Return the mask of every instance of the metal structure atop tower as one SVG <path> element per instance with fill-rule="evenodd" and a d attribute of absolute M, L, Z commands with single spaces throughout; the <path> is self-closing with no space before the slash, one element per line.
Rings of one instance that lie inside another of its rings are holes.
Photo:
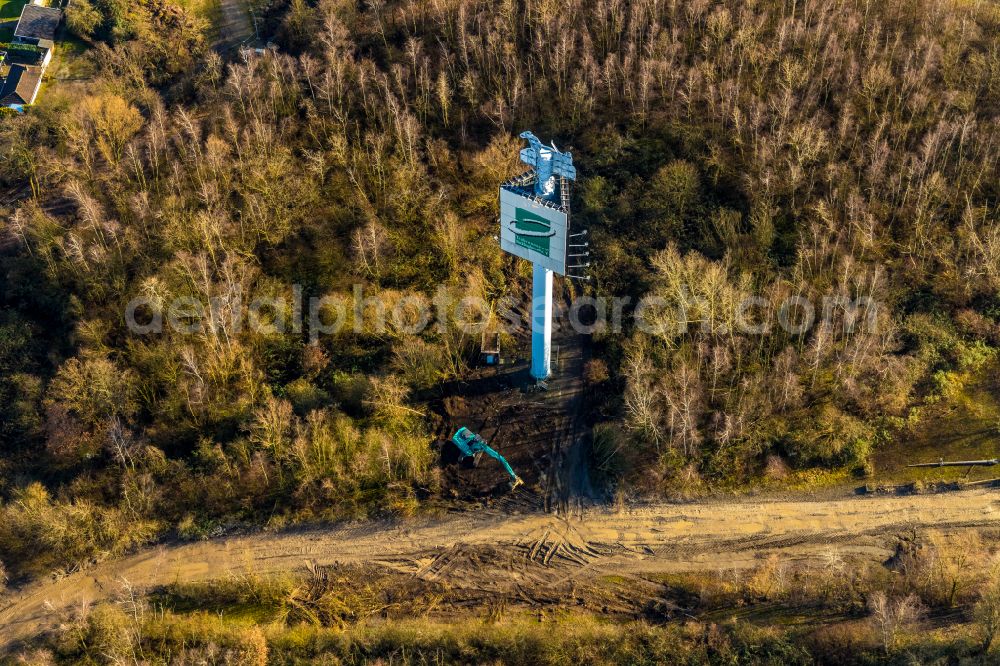
<path fill-rule="evenodd" d="M 551 372 L 551 347 L 554 274 L 567 275 L 567 268 L 581 268 L 590 264 L 567 265 L 569 257 L 585 257 L 589 252 L 569 254 L 570 247 L 586 247 L 586 243 L 571 244 L 572 237 L 569 232 L 570 214 L 570 181 L 577 179 L 571 153 L 558 151 L 554 143 L 547 147 L 531 132 L 526 131 L 519 135 L 530 145 L 520 151 L 520 159 L 532 169 L 500 186 L 501 247 L 504 251 L 533 262 L 532 319 L 532 353 L 531 374 L 537 380 L 544 380 Z"/>
<path fill-rule="evenodd" d="M 570 180 L 576 180 L 576 171 L 572 161 L 572 153 L 560 153 L 552 141 L 551 147 L 544 146 L 538 138 L 530 131 L 524 131 L 519 136 L 529 142 L 529 147 L 522 149 L 520 153 L 520 160 L 534 169 L 535 179 L 535 192 L 536 196 L 555 201 L 557 175 Z"/>

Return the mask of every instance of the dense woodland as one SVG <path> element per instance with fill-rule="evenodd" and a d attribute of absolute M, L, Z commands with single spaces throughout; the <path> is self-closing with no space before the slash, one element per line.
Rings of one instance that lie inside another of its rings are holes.
<path fill-rule="evenodd" d="M 312 342 L 304 331 L 262 332 L 221 322 L 192 334 L 133 335 L 125 328 L 125 305 L 138 295 L 160 304 L 182 297 L 233 305 L 260 297 L 350 296 L 355 283 L 390 303 L 444 286 L 494 302 L 526 281 L 525 267 L 503 257 L 495 241 L 496 184 L 520 171 L 517 134 L 525 128 L 572 151 L 582 177 L 574 193 L 575 218 L 591 231 L 595 253 L 593 294 L 694 303 L 682 333 L 665 307 L 657 333 L 633 328 L 594 335 L 595 463 L 610 481 L 647 493 L 670 493 L 680 485 L 752 478 L 774 456 L 797 468 L 865 468 L 872 450 L 918 426 L 922 406 L 955 389 L 964 373 L 984 366 L 1000 343 L 1000 11 L 993 3 L 944 0 L 725 0 L 404 1 L 276 0 L 266 8 L 263 26 L 279 48 L 262 56 L 228 61 L 208 48 L 201 23 L 165 0 L 124 3 L 77 0 L 67 24 L 90 43 L 99 75 L 83 97 L 0 117 L 0 182 L 29 195 L 3 211 L 4 250 L 0 259 L 0 560 L 15 581 L 70 566 L 170 534 L 192 539 L 241 522 L 268 523 L 412 512 L 438 491 L 439 472 L 419 396 L 463 372 L 478 339 L 448 324 L 415 334 L 357 326 Z M 842 317 L 800 333 L 748 334 L 733 325 L 739 303 L 750 294 L 777 305 L 790 296 L 878 302 L 875 325 L 844 331 Z"/>

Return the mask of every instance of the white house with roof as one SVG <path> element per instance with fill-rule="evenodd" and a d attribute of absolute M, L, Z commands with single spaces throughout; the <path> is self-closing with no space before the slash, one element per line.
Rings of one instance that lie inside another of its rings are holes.
<path fill-rule="evenodd" d="M 35 102 L 39 91 L 45 70 L 51 61 L 56 33 L 62 19 L 62 10 L 28 3 L 23 9 L 15 29 L 13 39 L 6 53 L 0 54 L 0 66 L 6 60 L 9 65 L 8 73 L 0 83 L 0 106 L 8 107 L 20 111 Z"/>

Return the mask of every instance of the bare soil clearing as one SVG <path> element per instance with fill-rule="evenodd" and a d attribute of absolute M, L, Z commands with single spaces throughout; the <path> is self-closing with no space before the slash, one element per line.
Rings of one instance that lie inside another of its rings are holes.
<path fill-rule="evenodd" d="M 11 649 L 18 642 L 58 623 L 78 609 L 116 594 L 123 580 L 140 589 L 175 582 L 204 581 L 249 571 L 263 575 L 337 563 L 369 563 L 429 581 L 446 581 L 450 586 L 479 592 L 504 593 L 530 602 L 559 587 L 609 576 L 637 578 L 644 574 L 751 567 L 773 552 L 788 560 L 811 560 L 832 550 L 884 559 L 891 555 L 896 535 L 907 530 L 937 529 L 952 533 L 973 528 L 1000 528 L 1000 493 L 979 489 L 941 494 L 885 497 L 846 497 L 834 500 L 750 500 L 648 505 L 616 513 L 606 509 L 582 508 L 573 515 L 540 513 L 513 516 L 490 510 L 394 523 L 384 522 L 223 539 L 182 545 L 166 545 L 13 593 L 0 613 L 0 651 Z"/>
<path fill-rule="evenodd" d="M 444 496 L 468 502 L 477 502 L 509 512 L 533 511 L 543 508 L 563 513 L 591 499 L 592 495 L 586 461 L 590 437 L 583 414 L 584 400 L 583 366 L 588 346 L 587 336 L 574 331 L 569 321 L 569 292 L 558 298 L 554 321 L 552 361 L 553 375 L 544 391 L 529 390 L 533 382 L 529 375 L 530 339 L 530 298 L 524 293 L 511 311 L 523 324 L 516 329 L 511 348 L 502 349 L 505 365 L 478 369 L 465 379 L 443 386 L 441 397 L 430 401 L 430 408 L 440 419 L 435 433 L 444 466 Z M 526 486 L 514 493 L 509 493 L 509 478 L 495 461 L 485 458 L 477 468 L 457 462 L 457 451 L 448 441 L 453 433 L 463 425 L 482 436 L 507 459 Z"/>

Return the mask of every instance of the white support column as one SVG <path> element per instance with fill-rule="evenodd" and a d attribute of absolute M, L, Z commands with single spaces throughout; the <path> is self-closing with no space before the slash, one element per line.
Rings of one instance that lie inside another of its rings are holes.
<path fill-rule="evenodd" d="M 531 375 L 536 379 L 546 379 L 550 373 L 553 296 L 553 272 L 537 264 L 533 264 L 533 285 L 531 319 L 532 323 L 532 352 Z"/>

